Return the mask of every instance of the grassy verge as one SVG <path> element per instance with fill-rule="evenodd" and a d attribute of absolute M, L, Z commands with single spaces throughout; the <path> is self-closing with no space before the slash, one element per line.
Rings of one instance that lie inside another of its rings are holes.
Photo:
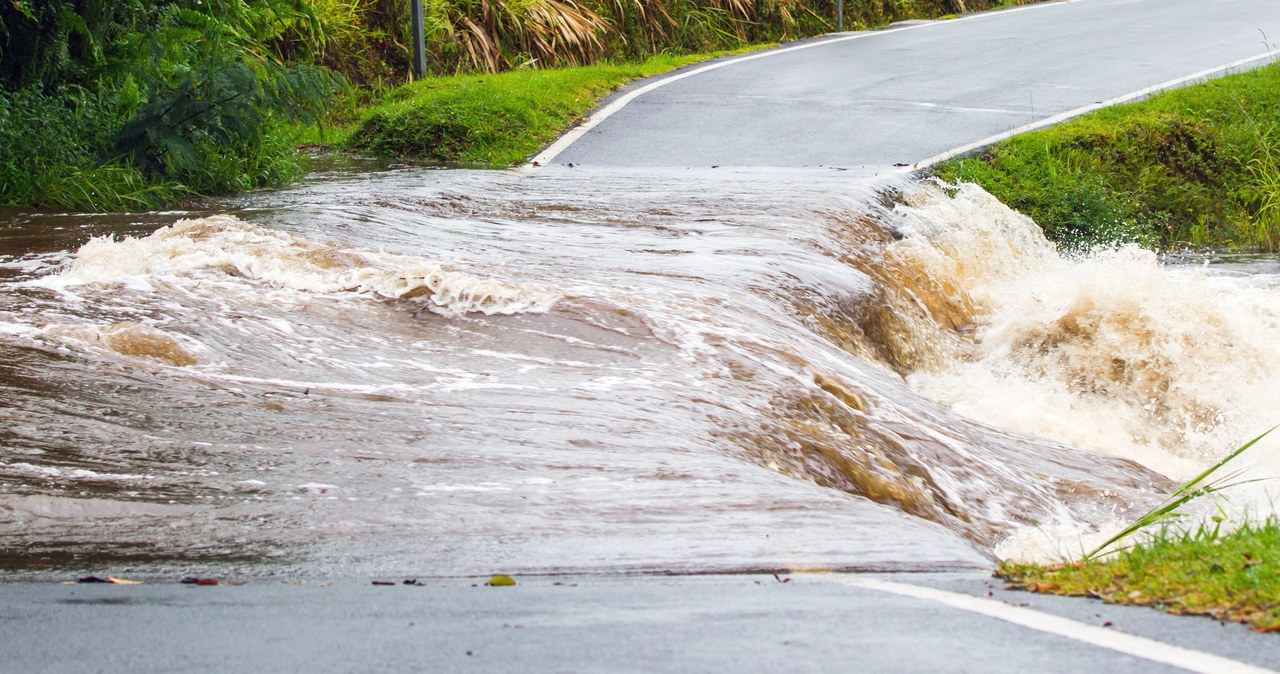
<path fill-rule="evenodd" d="M 521 163 L 550 143 L 598 104 L 604 96 L 633 80 L 669 72 L 679 67 L 711 58 L 765 48 L 772 45 L 759 45 L 744 50 L 695 55 L 662 55 L 636 63 L 619 63 L 549 69 L 526 69 L 494 74 L 476 74 L 431 77 L 396 88 L 362 112 L 351 115 L 353 122 L 341 123 L 321 135 L 315 129 L 302 130 L 294 137 L 299 144 L 331 145 L 360 154 L 429 162 L 446 162 L 485 167 L 503 167 Z"/>
<path fill-rule="evenodd" d="M 1262 481 L 1267 478 L 1245 478 L 1246 468 L 1228 468 L 1234 460 L 1276 430 L 1276 426 L 1236 448 L 1109 539 L 1074 563 L 1049 566 L 1003 562 L 996 573 L 1018 588 L 1031 591 L 1100 598 L 1110 603 L 1152 605 L 1173 613 L 1207 615 L 1220 619 L 1251 623 L 1258 631 L 1280 631 L 1280 565 L 1271 554 L 1280 544 L 1280 527 L 1273 516 L 1259 525 L 1248 523 L 1224 536 L 1220 526 L 1227 514 L 1218 503 L 1220 515 L 1212 518 L 1212 529 L 1204 522 L 1195 530 L 1170 528 L 1168 521 L 1186 514 L 1180 511 L 1186 504 L 1209 497 L 1220 498 L 1221 493 L 1241 485 Z M 1138 533 L 1147 531 L 1157 524 L 1162 525 L 1158 532 L 1105 558 L 1101 554 Z"/>
<path fill-rule="evenodd" d="M 1196 531 L 1176 534 L 1165 528 L 1148 541 L 1102 560 L 1050 566 L 1003 563 L 995 573 L 1017 588 L 1051 594 L 1097 597 L 1109 603 L 1152 606 L 1177 614 L 1207 615 L 1217 619 L 1248 623 L 1260 631 L 1280 631 L 1280 565 L 1274 553 L 1280 546 L 1280 526 L 1272 519 L 1262 524 L 1246 526 L 1227 534 L 1203 527 Z"/>
<path fill-rule="evenodd" d="M 1006 203 L 1036 219 L 1050 237 L 1071 248 L 1118 242 L 1134 242 L 1166 249 L 1198 247 L 1275 251 L 1280 245 L 1280 64 L 1271 66 L 1160 94 L 1144 101 L 1105 109 L 1055 127 L 1018 136 L 973 157 L 944 162 L 935 171 L 941 178 L 976 182 Z"/>

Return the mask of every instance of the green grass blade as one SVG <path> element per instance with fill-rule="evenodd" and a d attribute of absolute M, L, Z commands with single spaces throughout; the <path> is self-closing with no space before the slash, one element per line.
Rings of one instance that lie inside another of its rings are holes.
<path fill-rule="evenodd" d="M 1194 499 L 1238 485 L 1259 481 L 1254 479 L 1226 484 L 1240 475 L 1242 471 L 1235 471 L 1207 484 L 1204 481 L 1225 465 L 1277 429 L 1280 425 L 1276 425 L 1236 449 L 1182 486 L 1161 503 L 1138 518 L 1119 532 L 1082 557 L 1085 561 L 1091 560 L 1112 544 L 1137 532 L 1146 527 L 1175 515 L 1174 511 Z"/>

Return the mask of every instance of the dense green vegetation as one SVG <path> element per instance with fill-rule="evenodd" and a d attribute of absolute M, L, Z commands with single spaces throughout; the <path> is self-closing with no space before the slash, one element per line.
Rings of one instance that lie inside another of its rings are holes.
<path fill-rule="evenodd" d="M 291 61 L 287 36 L 315 23 L 300 2 L 277 0 L 248 3 L 236 0 L 12 0 L 0 4 L 0 145 L 0 204 L 102 210 L 159 206 L 186 192 L 224 192 L 279 182 L 298 173 L 291 148 L 273 133 L 281 121 L 317 116 L 326 97 L 340 86 L 338 78 L 306 61 Z"/>
<path fill-rule="evenodd" d="M 430 80 L 382 96 L 409 79 L 410 0 L 5 0 L 0 3 L 0 165 L 0 206 L 109 210 L 156 207 L 187 195 L 228 192 L 281 183 L 303 172 L 293 148 L 298 121 L 317 120 L 337 102 L 339 122 L 358 118 L 361 105 L 376 104 L 368 119 L 386 133 L 364 133 L 354 140 L 362 151 L 497 164 L 509 163 L 551 137 L 547 124 L 564 126 L 622 79 L 657 72 L 672 65 L 612 66 L 578 75 Z M 691 54 L 813 35 L 833 29 L 834 0 L 638 0 L 626 3 L 597 0 L 427 0 L 425 17 L 430 67 L 436 75 L 535 69 L 641 60 L 654 54 Z M 1013 3 L 990 0 L 848 0 L 846 12 L 851 29 Z M 544 103 L 531 83 L 542 83 L 555 100 Z M 510 133 L 518 143 L 495 138 Z"/>
<path fill-rule="evenodd" d="M 1015 137 L 974 157 L 942 163 L 935 172 L 945 179 L 977 182 L 1010 206 L 1032 216 L 1055 240 L 1074 248 L 1128 240 L 1168 249 L 1186 246 L 1275 251 L 1280 244 L 1280 95 L 1280 64 L 1168 92 L 1141 102 L 1108 108 L 1061 125 Z"/>
<path fill-rule="evenodd" d="M 1217 619 L 1251 623 L 1257 630 L 1280 631 L 1280 568 L 1273 553 L 1280 548 L 1280 528 L 1273 519 L 1259 525 L 1248 525 L 1225 535 L 1215 528 L 1202 527 L 1194 532 L 1174 533 L 1166 528 L 1146 542 L 1105 559 L 1050 566 L 1003 563 L 996 572 L 1017 588 L 1056 594 L 1097 597 L 1111 603 L 1155 606 L 1172 613 L 1209 615 Z"/>

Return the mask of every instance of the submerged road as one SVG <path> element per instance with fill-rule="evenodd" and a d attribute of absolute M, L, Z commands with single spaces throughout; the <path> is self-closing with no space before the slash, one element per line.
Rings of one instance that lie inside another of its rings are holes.
<path fill-rule="evenodd" d="M 647 81 L 618 94 L 581 127 L 535 159 L 539 164 L 583 167 L 834 167 L 872 172 L 924 162 L 958 148 L 991 142 L 998 137 L 1142 92 L 1266 63 L 1280 40 L 1280 3 L 1275 0 L 1075 0 L 1032 5 L 945 21 L 906 24 L 875 32 L 841 35 L 685 70 L 656 83 Z"/>

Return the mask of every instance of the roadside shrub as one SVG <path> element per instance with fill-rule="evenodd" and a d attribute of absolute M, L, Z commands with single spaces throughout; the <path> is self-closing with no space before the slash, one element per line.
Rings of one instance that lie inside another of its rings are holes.
<path fill-rule="evenodd" d="M 155 208 L 171 202 L 183 190 L 168 182 L 153 184 L 126 161 L 102 161 L 103 140 L 108 138 L 118 116 L 121 103 L 71 87 L 49 95 L 37 86 L 12 92 L 0 92 L 0 146 L 7 149 L 0 157 L 0 205 L 14 207 L 41 207 L 74 210 L 120 210 L 132 208 Z"/>
<path fill-rule="evenodd" d="M 58 172 L 62 167 L 82 165 L 90 161 L 92 154 L 81 139 L 82 127 L 74 110 L 60 98 L 47 96 L 41 90 L 32 88 L 14 92 L 0 92 L 0 146 L 7 149 L 0 156 L 0 204 L 8 206 L 23 205 L 31 202 L 42 175 Z"/>
<path fill-rule="evenodd" d="M 13 0 L 0 4 L 0 139 L 7 151 L 0 163 L 0 203 L 16 206 L 46 206 L 95 210 L 154 207 L 187 192 L 214 193 L 278 183 L 301 172 L 291 147 L 277 138 L 278 120 L 317 118 L 342 82 L 323 69 L 307 63 L 289 63 L 289 58 L 312 59 L 319 22 L 305 0 L 77 0 Z"/>

